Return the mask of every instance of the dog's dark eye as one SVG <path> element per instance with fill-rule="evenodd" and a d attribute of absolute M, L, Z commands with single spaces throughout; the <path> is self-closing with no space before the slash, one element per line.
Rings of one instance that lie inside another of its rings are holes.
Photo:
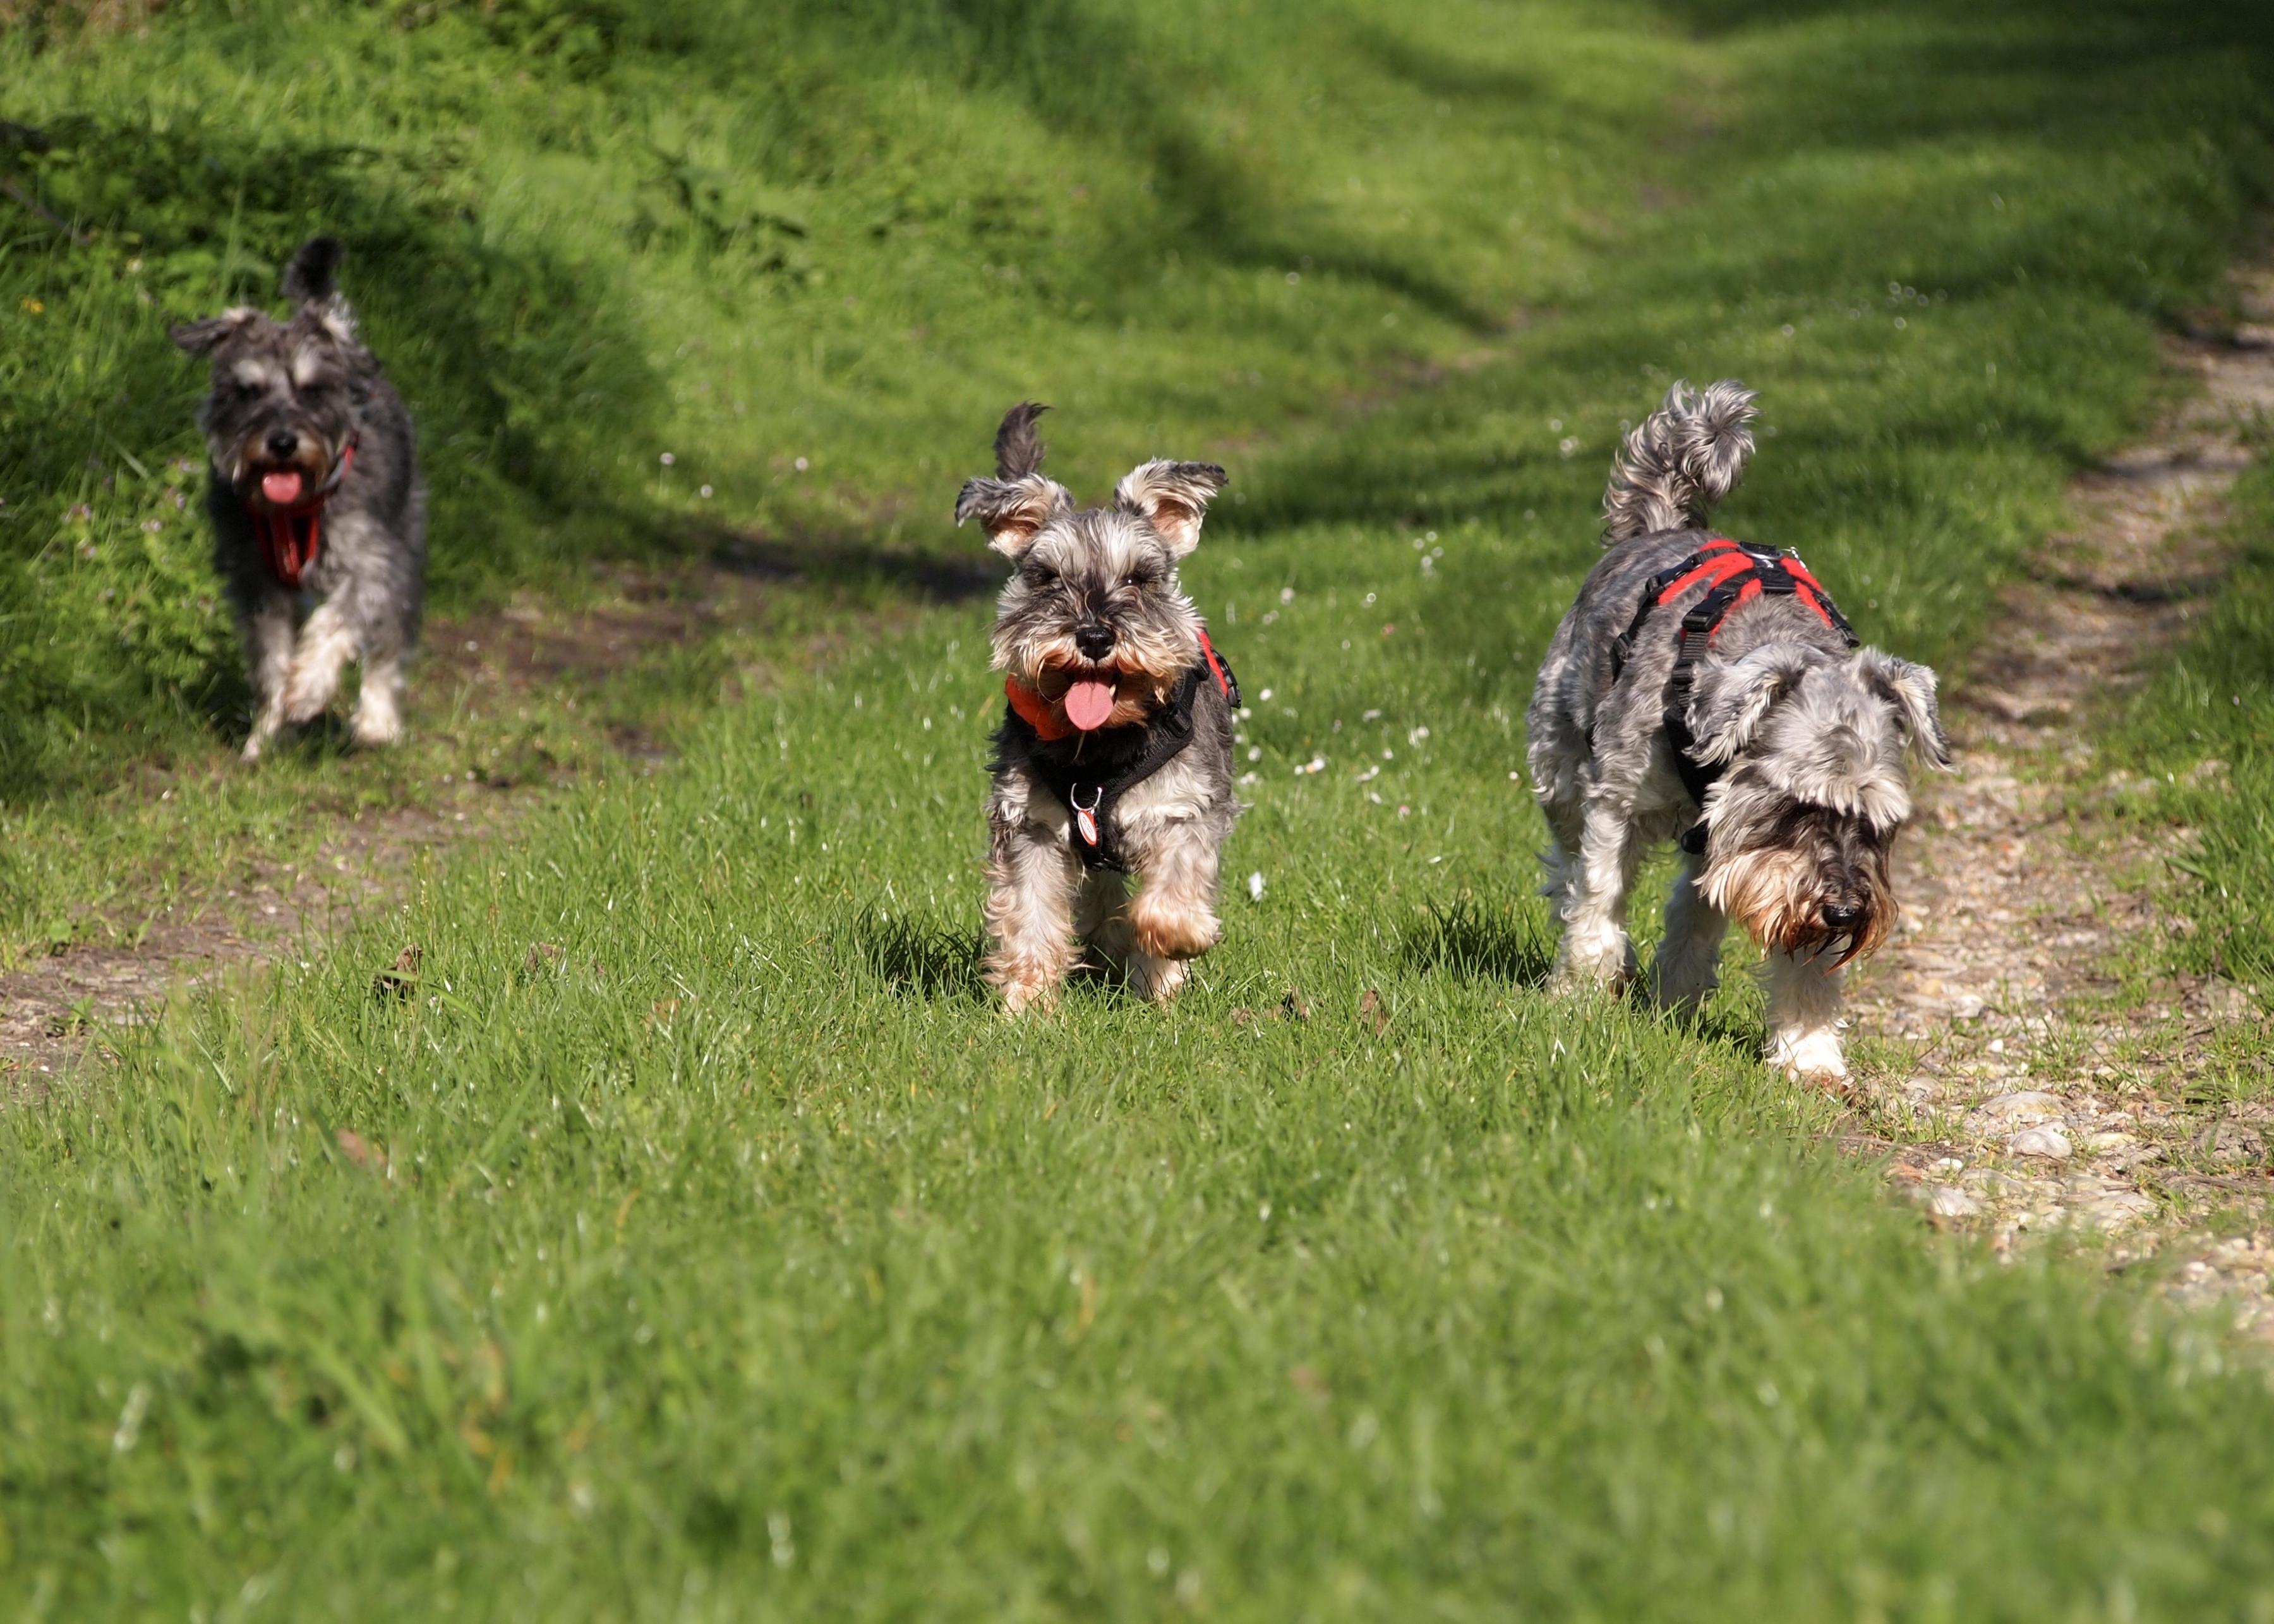
<path fill-rule="evenodd" d="M 1125 575 L 1123 584 L 1134 588 L 1142 588 L 1153 584 L 1159 578 L 1155 572 L 1146 569 L 1133 569 Z"/>

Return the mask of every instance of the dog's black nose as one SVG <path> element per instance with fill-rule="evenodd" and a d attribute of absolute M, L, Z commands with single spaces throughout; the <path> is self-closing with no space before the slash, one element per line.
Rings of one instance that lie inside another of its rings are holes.
<path fill-rule="evenodd" d="M 1826 904 L 1819 912 L 1825 926 L 1834 930 L 1851 930 L 1862 923 L 1865 916 L 1865 911 L 1862 906 L 1846 904 Z"/>
<path fill-rule="evenodd" d="M 1077 627 L 1073 636 L 1076 648 L 1087 658 L 1094 660 L 1101 659 L 1111 651 L 1115 645 L 1116 636 L 1111 628 L 1100 624 L 1086 624 Z"/>
<path fill-rule="evenodd" d="M 282 460 L 292 456 L 297 449 L 300 437 L 290 429 L 279 429 L 270 432 L 266 438 L 265 447 L 270 456 Z"/>

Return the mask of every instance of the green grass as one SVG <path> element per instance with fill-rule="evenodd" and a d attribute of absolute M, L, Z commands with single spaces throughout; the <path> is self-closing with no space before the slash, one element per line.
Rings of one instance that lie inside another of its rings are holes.
<path fill-rule="evenodd" d="M 2263 924 L 2274 898 L 2274 479 L 2266 459 L 2269 425 L 2261 425 L 2254 437 L 2260 457 L 2231 493 L 2230 519 L 2240 556 L 2218 595 L 2202 606 L 2195 632 L 2155 684 L 2138 700 L 2108 751 L 2112 770 L 2145 775 L 2126 808 L 2135 815 L 2187 827 L 2194 836 L 2172 861 L 2170 897 L 2190 928 L 2172 940 L 2162 958 L 2187 970 L 2215 973 L 2251 987 L 2263 1004 L 2274 1008 L 2274 959 Z"/>
<path fill-rule="evenodd" d="M 1740 976 L 1695 1034 L 1547 999 L 1519 718 L 1537 653 L 1583 568 L 1612 440 L 1676 372 L 1761 387 L 1773 427 L 1731 524 L 1804 549 L 1875 641 L 1961 663 L 1999 575 L 2059 513 L 2066 478 L 2157 403 L 2157 322 L 2204 298 L 2269 180 L 2267 39 L 2243 7 L 2156 16 L 2058 7 L 1126 6 L 1092 3 L 980 8 L 180 7 L 141 35 L 0 39 L 11 116 L 77 132 L 79 172 L 23 169 L 101 229 L 69 252 L 17 219 L 0 263 L 0 545 L 15 575 L 6 847 L 25 920 L 49 919 L 131 858 L 195 875 L 307 796 L 415 793 L 422 768 L 308 754 L 176 823 L 141 826 L 124 766 L 150 747 L 216 759 L 233 700 L 195 599 L 194 542 L 159 504 L 193 381 L 158 338 L 158 314 L 260 286 L 300 231 L 346 209 L 371 332 L 421 411 L 438 493 L 438 599 L 474 609 L 523 582 L 572 590 L 596 555 L 663 566 L 774 537 L 832 553 L 836 598 L 798 585 L 731 653 L 784 662 L 773 690 L 713 704 L 716 650 L 653 679 L 680 759 L 651 778 L 600 768 L 496 845 L 439 865 L 320 955 L 192 999 L 0 1128 L 0 1588 L 26 1617 L 2236 1618 L 2274 1618 L 2274 1397 L 2218 1335 L 2048 1248 L 2015 1265 L 1929 1237 L 1819 1140 L 1829 1114 L 1758 1071 L 1758 999 Z M 907 562 L 978 556 L 944 515 L 1005 402 L 1053 400 L 1054 469 L 1086 492 L 1151 452 L 1219 455 L 1235 477 L 1187 579 L 1253 696 L 1254 807 L 1234 838 L 1229 939 L 1169 1013 L 1085 988 L 1051 1020 L 1001 1022 L 975 975 L 984 737 L 1000 700 L 983 667 L 984 602 L 896 598 Z M 900 630 L 800 673 L 798 637 L 847 603 L 892 608 Z M 374 997 L 372 979 L 409 942 L 425 949 L 411 996 Z M 119 638 L 130 587 L 173 640 Z"/>

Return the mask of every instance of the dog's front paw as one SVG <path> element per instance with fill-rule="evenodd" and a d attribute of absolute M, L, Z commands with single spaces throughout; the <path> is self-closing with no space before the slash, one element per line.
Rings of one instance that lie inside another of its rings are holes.
<path fill-rule="evenodd" d="M 1004 1013 L 1013 1018 L 1030 1011 L 1047 1014 L 1057 1006 L 1062 983 L 1058 977 L 1026 974 L 1005 975 L 1001 981 Z"/>
<path fill-rule="evenodd" d="M 1148 899 L 1141 891 L 1130 906 L 1128 918 L 1137 946 L 1144 953 L 1157 959 L 1178 960 L 1200 957 L 1217 944 L 1223 933 L 1220 922 L 1209 909 Z"/>
<path fill-rule="evenodd" d="M 1836 1031 L 1817 1029 L 1778 1034 L 1772 1041 L 1764 1057 L 1768 1065 L 1783 1072 L 1790 1080 L 1812 1084 L 1844 1094 L 1849 1079 L 1841 1042 Z"/>
<path fill-rule="evenodd" d="M 1170 1004 L 1192 975 L 1190 959 L 1141 956 L 1132 959 L 1127 968 L 1130 990 L 1160 1006 Z"/>
<path fill-rule="evenodd" d="M 374 714 L 359 706 L 350 717 L 350 731 L 353 742 L 360 748 L 375 748 L 393 747 L 403 740 L 405 729 L 398 713 Z"/>

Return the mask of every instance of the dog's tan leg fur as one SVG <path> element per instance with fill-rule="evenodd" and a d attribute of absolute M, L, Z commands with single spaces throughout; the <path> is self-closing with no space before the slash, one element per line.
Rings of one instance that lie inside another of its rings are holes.
<path fill-rule="evenodd" d="M 1050 1008 L 1078 956 L 1073 930 L 1075 901 L 1082 876 L 1081 865 L 1066 847 L 1064 832 L 1022 820 L 996 823 L 989 863 L 990 892 L 984 911 L 990 941 L 986 977 L 1003 989 L 1006 1011 L 1014 1015 L 1032 1007 Z"/>

